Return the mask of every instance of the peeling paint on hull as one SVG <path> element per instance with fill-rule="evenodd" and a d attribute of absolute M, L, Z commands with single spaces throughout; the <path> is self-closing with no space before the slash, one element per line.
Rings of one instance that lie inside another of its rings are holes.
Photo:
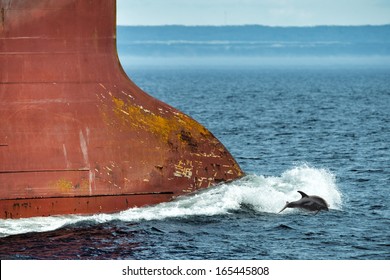
<path fill-rule="evenodd" d="M 0 218 L 16 218 L 65 214 L 77 214 L 108 213 L 157 203 L 210 186 L 242 177 L 243 173 L 234 159 L 221 143 L 204 127 L 185 114 L 145 93 L 129 80 L 121 67 L 117 56 L 115 27 L 116 5 L 114 0 L 85 1 L 81 0 L 44 0 L 28 1 L 0 0 L 1 19 L 0 30 Z"/>

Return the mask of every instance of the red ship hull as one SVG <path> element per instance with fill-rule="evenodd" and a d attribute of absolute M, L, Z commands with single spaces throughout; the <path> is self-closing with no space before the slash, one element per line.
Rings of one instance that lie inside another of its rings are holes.
<path fill-rule="evenodd" d="M 79 214 L 108 213 L 168 201 L 175 197 L 242 177 L 243 173 L 237 163 L 227 150 L 208 130 L 185 114 L 145 93 L 129 80 L 120 65 L 116 49 L 116 4 L 114 0 L 83 1 L 85 0 L 0 0 L 0 218 L 18 218 L 67 214 Z"/>

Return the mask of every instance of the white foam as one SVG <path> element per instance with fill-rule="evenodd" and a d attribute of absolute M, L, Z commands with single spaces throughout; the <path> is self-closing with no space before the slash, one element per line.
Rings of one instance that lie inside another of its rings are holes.
<path fill-rule="evenodd" d="M 214 215 L 227 214 L 239 209 L 244 205 L 250 206 L 255 211 L 269 213 L 278 213 L 288 201 L 298 200 L 300 196 L 296 190 L 300 190 L 310 195 L 314 194 L 323 197 L 329 204 L 331 209 L 342 209 L 342 195 L 336 184 L 335 176 L 328 170 L 315 168 L 305 165 L 301 165 L 288 170 L 278 177 L 268 177 L 256 175 L 249 175 L 242 179 L 229 184 L 224 184 L 189 196 L 183 197 L 174 201 L 143 208 L 133 208 L 116 214 L 101 214 L 89 216 L 72 215 L 53 217 L 43 217 L 13 220 L 0 220 L 0 237 L 29 232 L 39 232 L 55 230 L 64 226 L 82 221 L 91 221 L 99 223 L 108 222 L 114 220 L 132 221 L 155 220 L 177 217 L 187 217 L 197 215 Z M 286 209 L 283 213 L 289 213 L 290 209 Z"/>

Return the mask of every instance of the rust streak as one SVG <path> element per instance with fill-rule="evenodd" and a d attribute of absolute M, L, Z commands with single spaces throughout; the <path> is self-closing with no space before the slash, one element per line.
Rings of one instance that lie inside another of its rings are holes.
<path fill-rule="evenodd" d="M 3 8 L 1 8 L 0 16 L 1 18 L 1 23 L 3 30 L 5 26 L 5 9 Z"/>

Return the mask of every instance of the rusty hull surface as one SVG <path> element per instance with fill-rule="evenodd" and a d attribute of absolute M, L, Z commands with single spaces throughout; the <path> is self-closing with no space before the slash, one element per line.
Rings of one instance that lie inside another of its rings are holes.
<path fill-rule="evenodd" d="M 168 201 L 175 197 L 244 176 L 241 169 L 226 149 L 208 130 L 185 114 L 148 95 L 129 80 L 120 65 L 116 49 L 116 2 L 112 0 L 0 0 L 0 219 L 67 214 L 77 214 L 108 213 Z"/>

